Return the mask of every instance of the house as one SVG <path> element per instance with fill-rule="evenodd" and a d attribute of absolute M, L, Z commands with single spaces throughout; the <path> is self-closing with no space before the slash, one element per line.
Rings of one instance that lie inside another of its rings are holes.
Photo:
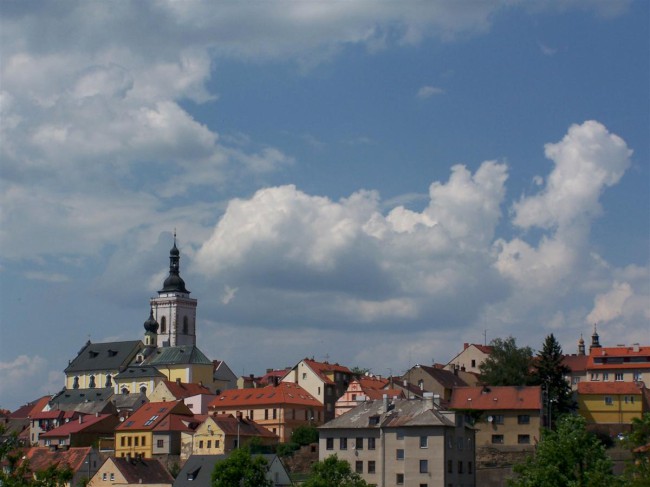
<path fill-rule="evenodd" d="M 213 360 L 213 385 L 217 394 L 225 390 L 237 388 L 237 377 L 228 366 L 225 361 L 217 360 Z"/>
<path fill-rule="evenodd" d="M 112 387 L 106 388 L 76 389 L 64 389 L 59 393 L 52 397 L 47 406 L 46 410 L 74 411 L 86 414 L 115 414 L 117 410 L 112 400 L 114 393 Z"/>
<path fill-rule="evenodd" d="M 129 456 L 124 458 L 120 457 L 115 458 L 111 457 L 107 458 L 96 473 L 91 479 L 87 487 L 97 487 L 118 485 L 128 487 L 137 487 L 141 486 L 158 487 L 171 487 L 174 481 L 172 476 L 159 460 L 155 459 L 147 459 Z"/>
<path fill-rule="evenodd" d="M 126 368 L 114 376 L 115 394 L 131 394 L 140 393 L 145 395 L 150 394 L 161 381 L 167 377 L 154 366 L 140 365 L 133 365 Z"/>
<path fill-rule="evenodd" d="M 236 417 L 232 414 L 218 415 L 208 416 L 192 433 L 182 435 L 182 447 L 181 460 L 192 455 L 212 455 L 228 453 L 239 446 L 248 444 L 252 439 L 256 439 L 257 443 L 262 446 L 278 445 L 278 436 L 262 426 L 251 420 L 243 417 Z"/>
<path fill-rule="evenodd" d="M 43 411 L 32 414 L 30 418 L 30 444 L 35 445 L 39 445 L 40 435 L 41 435 L 60 426 L 66 422 L 72 420 L 74 420 L 81 414 L 74 411 L 68 411 L 53 410 L 49 411 Z M 45 446 L 50 446 L 47 442 Z"/>
<path fill-rule="evenodd" d="M 293 431 L 297 426 L 306 425 L 318 425 L 323 423 L 322 403 L 300 386 L 291 382 L 281 382 L 276 386 L 269 386 L 259 389 L 237 389 L 225 391 L 211 403 L 210 410 L 216 414 L 232 414 L 236 417 L 240 416 L 254 421 L 279 436 L 281 442 L 289 441 Z"/>
<path fill-rule="evenodd" d="M 374 400 L 382 398 L 384 394 L 391 398 L 401 398 L 406 397 L 401 389 L 387 389 L 390 380 L 375 376 L 365 375 L 357 379 L 353 379 L 344 393 L 335 403 L 335 416 L 337 417 L 352 409 L 362 402 L 368 399 Z"/>
<path fill-rule="evenodd" d="M 182 383 L 179 377 L 176 381 L 162 380 L 156 387 L 148 397 L 151 402 L 165 402 L 185 399 L 191 396 L 203 394 L 211 394 L 210 389 L 209 389 L 201 384 L 193 383 Z"/>
<path fill-rule="evenodd" d="M 114 436 L 114 431 L 119 422 L 118 416 L 114 414 L 104 414 L 88 415 L 80 414 L 76 420 L 69 421 L 59 426 L 40 435 L 39 446 L 72 447 L 83 447 L 96 445 L 100 443 L 100 439 Z"/>
<path fill-rule="evenodd" d="M 597 382 L 606 382 L 610 381 L 617 382 L 635 382 L 646 381 L 650 378 L 650 346 L 641 346 L 637 344 L 630 346 L 603 347 L 599 345 L 595 331 L 597 347 L 592 343 L 586 366 L 587 380 Z"/>
<path fill-rule="evenodd" d="M 115 457 L 125 457 L 129 455 L 134 458 L 138 456 L 145 458 L 151 458 L 155 455 L 168 454 L 180 454 L 181 432 L 191 430 L 190 424 L 196 421 L 194 416 L 186 405 L 181 401 L 172 402 L 150 402 L 143 405 L 115 429 Z"/>
<path fill-rule="evenodd" d="M 194 345 L 183 345 L 181 346 L 174 346 L 160 347 L 154 350 L 144 362 L 145 365 L 153 366 L 166 376 L 166 380 L 175 382 L 177 380 L 186 383 L 200 383 L 208 387 L 214 392 L 213 379 L 213 366 L 212 361 L 207 358 L 199 348 Z"/>
<path fill-rule="evenodd" d="M 253 373 L 246 376 L 242 376 L 237 379 L 237 388 L 241 389 L 265 387 L 269 385 L 277 385 L 287 374 L 290 369 L 274 369 L 268 368 L 263 376 L 256 377 Z"/>
<path fill-rule="evenodd" d="M 229 457 L 226 453 L 225 455 L 192 455 L 186 462 L 174 481 L 173 487 L 212 487 L 211 475 L 217 462 L 222 461 Z M 288 487 L 294 485 L 291 481 L 287 470 L 280 458 L 272 454 L 262 454 L 261 456 L 266 459 L 268 465 L 267 478 L 273 482 L 274 487 Z"/>
<path fill-rule="evenodd" d="M 647 389 L 643 383 L 627 382 L 604 382 L 588 381 L 578 383 L 578 412 L 590 423 L 600 425 L 609 425 L 614 426 L 613 434 L 629 428 L 616 428 L 616 425 L 629 425 L 634 418 L 641 418 L 644 413 L 650 411 L 648 400 L 650 396 Z"/>
<path fill-rule="evenodd" d="M 193 414 L 198 415 L 207 415 L 209 411 L 209 405 L 219 396 L 215 394 L 197 394 L 184 398 L 183 401 L 191 410 Z"/>
<path fill-rule="evenodd" d="M 453 372 L 440 367 L 421 365 L 417 364 L 406 372 L 402 378 L 410 383 L 417 386 L 422 392 L 431 392 L 441 397 L 444 405 L 451 397 L 453 388 L 467 386 L 468 384 L 458 376 L 459 369 L 455 367 Z"/>
<path fill-rule="evenodd" d="M 490 447 L 499 450 L 509 449 L 522 450 L 532 449 L 539 435 L 542 418 L 542 392 L 540 386 L 509 386 L 487 387 L 478 386 L 474 387 L 460 387 L 454 388 L 449 408 L 456 411 L 462 412 L 473 418 L 476 431 L 476 448 Z"/>
<path fill-rule="evenodd" d="M 86 344 L 80 349 L 77 355 L 64 370 L 65 376 L 65 386 L 67 390 L 78 389 L 113 388 L 113 378 L 122 370 L 129 366 L 145 348 L 144 343 L 139 340 L 103 343 L 92 343 L 89 339 Z"/>
<path fill-rule="evenodd" d="M 52 466 L 59 468 L 69 467 L 72 471 L 72 479 L 65 484 L 65 487 L 74 487 L 81 485 L 95 474 L 101 463 L 101 460 L 96 450 L 90 447 L 62 449 L 53 449 L 46 447 L 32 447 L 25 451 L 21 459 L 20 464 L 25 463 L 27 467 L 27 474 L 31 477 L 35 477 L 36 473 L 43 471 Z"/>
<path fill-rule="evenodd" d="M 4 426 L 5 430 L 0 438 L 0 442 L 15 433 L 20 444 L 25 445 L 31 445 L 36 444 L 37 439 L 30 438 L 31 416 L 46 409 L 51 396 L 44 396 L 36 400 L 31 401 L 8 414 L 4 419 Z"/>
<path fill-rule="evenodd" d="M 466 372 L 477 374 L 480 373 L 479 367 L 487 358 L 491 354 L 493 347 L 487 345 L 464 343 L 463 350 L 451 359 L 446 366 L 449 369 L 459 368 Z"/>
<path fill-rule="evenodd" d="M 569 374 L 565 378 L 568 384 L 570 384 L 572 390 L 576 391 L 579 383 L 584 382 L 587 378 L 587 365 L 589 357 L 583 354 L 573 354 L 569 355 L 564 355 L 562 361 L 562 365 L 566 366 L 569 370 Z"/>
<path fill-rule="evenodd" d="M 319 457 L 321 461 L 332 455 L 349 462 L 353 469 L 369 484 L 378 486 L 443 487 L 450 485 L 475 486 L 476 482 L 474 444 L 474 429 L 464 422 L 464 414 L 440 409 L 438 400 L 428 392 L 424 399 L 403 399 L 366 401 L 345 414 L 319 427 Z"/>
<path fill-rule="evenodd" d="M 312 359 L 306 358 L 302 360 L 286 373 L 282 380 L 284 382 L 291 382 L 299 385 L 315 398 L 323 404 L 325 422 L 335 417 L 335 403 L 344 393 L 353 377 L 352 372 L 347 368 L 336 363 L 331 365 L 329 362 L 318 362 Z"/>

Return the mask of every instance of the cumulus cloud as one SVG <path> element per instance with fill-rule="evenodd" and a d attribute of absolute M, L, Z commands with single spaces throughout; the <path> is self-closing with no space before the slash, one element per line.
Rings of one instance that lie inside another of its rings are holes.
<path fill-rule="evenodd" d="M 431 97 L 435 95 L 440 95 L 446 93 L 442 88 L 431 86 L 423 86 L 418 90 L 417 97 L 421 99 L 426 99 Z"/>

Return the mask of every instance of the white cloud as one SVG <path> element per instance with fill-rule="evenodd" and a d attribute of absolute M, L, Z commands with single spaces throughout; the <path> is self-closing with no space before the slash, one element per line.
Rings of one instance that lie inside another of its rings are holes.
<path fill-rule="evenodd" d="M 431 97 L 431 96 L 444 94 L 446 92 L 442 88 L 431 86 L 423 86 L 418 90 L 417 97 L 421 99 L 426 99 Z"/>
<path fill-rule="evenodd" d="M 594 308 L 587 317 L 587 322 L 592 323 L 609 322 L 622 316 L 624 306 L 633 293 L 631 286 L 627 283 L 623 283 L 615 282 L 610 291 L 604 294 L 600 294 L 595 297 Z"/>

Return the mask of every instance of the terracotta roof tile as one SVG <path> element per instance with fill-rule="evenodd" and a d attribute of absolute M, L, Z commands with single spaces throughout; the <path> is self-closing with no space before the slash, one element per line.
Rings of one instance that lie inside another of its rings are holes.
<path fill-rule="evenodd" d="M 589 357 L 586 355 L 565 355 L 562 360 L 562 364 L 567 366 L 572 372 L 582 372 L 586 371 Z"/>
<path fill-rule="evenodd" d="M 158 459 L 144 459 L 140 458 L 136 459 L 119 458 L 110 458 L 129 484 L 172 484 L 175 480 Z"/>
<path fill-rule="evenodd" d="M 593 349 L 588 358 L 587 370 L 594 370 L 632 369 L 650 369 L 650 347 L 645 346 L 641 347 L 604 347 Z"/>
<path fill-rule="evenodd" d="M 116 432 L 120 431 L 139 430 L 154 430 L 158 424 L 162 422 L 167 416 L 173 413 L 185 416 L 193 416 L 187 406 L 180 401 L 173 401 L 169 402 L 151 402 L 143 405 L 139 408 L 121 424 L 116 428 Z"/>
<path fill-rule="evenodd" d="M 233 389 L 225 391 L 210 403 L 210 408 L 215 409 L 268 405 L 290 404 L 311 407 L 322 407 L 322 404 L 299 385 L 291 382 L 281 382 L 276 386 L 268 386 L 263 388 L 251 389 Z"/>
<path fill-rule="evenodd" d="M 500 410 L 536 410 L 541 408 L 541 386 L 517 387 L 513 386 L 483 387 L 457 387 L 453 389 L 452 397 L 449 403 L 449 409 Z"/>
<path fill-rule="evenodd" d="M 211 391 L 206 387 L 202 385 L 194 383 L 187 383 L 164 380 L 163 382 L 167 387 L 172 395 L 177 399 L 182 399 L 196 395 L 203 394 L 211 394 Z"/>
<path fill-rule="evenodd" d="M 338 363 L 332 364 L 325 362 L 318 362 L 314 360 L 310 359 L 304 359 L 303 362 L 309 366 L 325 383 L 331 384 L 335 383 L 327 376 L 327 373 L 334 372 L 338 372 L 346 374 L 351 375 L 352 373 L 347 367 L 339 365 Z"/>
<path fill-rule="evenodd" d="M 72 420 L 60 426 L 40 435 L 40 437 L 48 438 L 49 437 L 57 437 L 68 436 L 72 434 L 78 433 L 83 431 L 108 420 L 108 418 L 114 418 L 113 426 L 109 426 L 110 429 L 117 425 L 118 420 L 116 416 L 108 414 L 101 414 L 97 416 L 93 415 L 80 415 L 81 421 L 77 420 Z M 107 424 L 112 424 L 109 420 Z"/>
<path fill-rule="evenodd" d="M 52 451 L 47 447 L 32 447 L 25 454 L 24 459 L 29 462 L 29 469 L 33 472 L 43 471 L 52 465 L 58 465 L 62 466 L 67 465 L 76 473 L 83 465 L 84 461 L 91 451 L 91 447 L 86 447 L 70 448 L 67 450 L 56 450 Z"/>
<path fill-rule="evenodd" d="M 42 411 L 46 407 L 48 403 L 52 396 L 44 396 L 34 401 L 30 402 L 11 413 L 10 416 L 11 419 L 20 419 L 30 417 L 32 415 Z"/>
<path fill-rule="evenodd" d="M 601 382 L 592 381 L 588 382 L 578 382 L 578 393 L 586 395 L 589 394 L 618 394 L 639 395 L 643 393 L 643 388 L 638 386 L 635 382 Z"/>

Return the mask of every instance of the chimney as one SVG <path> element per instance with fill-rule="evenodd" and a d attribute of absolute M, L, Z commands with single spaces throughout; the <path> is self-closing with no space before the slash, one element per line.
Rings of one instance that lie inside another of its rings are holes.
<path fill-rule="evenodd" d="M 441 398 L 439 394 L 433 394 L 433 402 L 434 406 L 439 407 L 440 407 L 441 403 Z"/>
<path fill-rule="evenodd" d="M 203 387 L 203 383 L 204 382 L 200 381 L 198 383 L 200 387 Z"/>
<path fill-rule="evenodd" d="M 464 350 L 468 348 L 469 347 L 469 343 L 464 343 Z"/>
<path fill-rule="evenodd" d="M 434 407 L 434 394 L 430 392 L 426 392 L 423 394 L 423 398 L 424 404 L 426 409 L 433 409 Z"/>
<path fill-rule="evenodd" d="M 241 422 L 243 417 L 243 415 L 241 411 L 237 411 L 236 414 L 236 416 L 237 420 Z"/>
<path fill-rule="evenodd" d="M 457 377 L 458 373 L 459 367 L 457 363 L 454 367 L 454 371 L 453 369 L 454 375 L 456 375 Z"/>
<path fill-rule="evenodd" d="M 79 415 L 79 424 L 82 424 L 83 422 L 83 415 Z"/>
<path fill-rule="evenodd" d="M 181 379 L 180 378 L 176 378 L 176 384 L 180 386 L 181 382 Z"/>
<path fill-rule="evenodd" d="M 388 394 L 383 394 L 382 398 L 383 402 L 383 406 L 385 412 L 386 411 L 388 410 Z"/>
<path fill-rule="evenodd" d="M 640 350 L 640 344 L 638 343 L 634 343 L 632 347 L 633 352 L 634 352 L 638 353 Z"/>

